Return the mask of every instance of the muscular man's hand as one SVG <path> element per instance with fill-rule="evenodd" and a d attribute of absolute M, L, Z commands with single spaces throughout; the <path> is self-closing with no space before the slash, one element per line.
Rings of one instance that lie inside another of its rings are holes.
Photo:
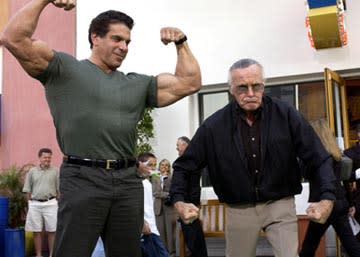
<path fill-rule="evenodd" d="M 49 0 L 49 2 L 52 2 L 56 7 L 63 8 L 65 10 L 69 10 L 73 9 L 76 5 L 76 0 Z"/>
<path fill-rule="evenodd" d="M 185 34 L 179 29 L 178 28 L 170 27 L 165 27 L 160 30 L 161 41 L 166 45 L 171 42 L 175 42 L 180 40 L 180 39 L 184 37 Z"/>
<path fill-rule="evenodd" d="M 333 205 L 333 201 L 329 200 L 320 200 L 322 201 L 310 204 L 306 211 L 307 214 L 310 219 L 311 220 L 318 223 L 323 224 L 326 222 L 332 211 Z"/>
<path fill-rule="evenodd" d="M 199 208 L 197 208 L 194 204 L 190 203 L 187 203 L 179 201 L 180 202 L 176 202 L 175 205 L 174 205 L 180 217 L 185 224 L 187 224 L 191 223 L 198 218 L 199 214 Z"/>

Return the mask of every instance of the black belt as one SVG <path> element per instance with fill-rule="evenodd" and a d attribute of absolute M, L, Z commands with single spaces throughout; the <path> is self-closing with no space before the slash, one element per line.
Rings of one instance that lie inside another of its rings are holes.
<path fill-rule="evenodd" d="M 135 166 L 136 162 L 136 158 L 129 158 L 118 160 L 95 159 L 92 159 L 82 158 L 74 156 L 68 155 L 69 156 L 64 156 L 63 161 L 65 163 L 78 165 L 92 167 L 103 168 L 108 170 L 113 169 L 117 170 L 120 169 L 131 167 Z"/>
<path fill-rule="evenodd" d="M 57 198 L 54 196 L 52 197 L 51 197 L 47 199 L 30 199 L 33 200 L 40 202 L 44 202 Z"/>

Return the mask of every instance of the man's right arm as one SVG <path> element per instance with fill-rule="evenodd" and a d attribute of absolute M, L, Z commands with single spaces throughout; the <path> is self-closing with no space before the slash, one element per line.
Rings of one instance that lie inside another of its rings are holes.
<path fill-rule="evenodd" d="M 53 56 L 52 50 L 44 41 L 32 39 L 32 37 L 37 26 L 40 15 L 47 5 L 52 2 L 55 6 L 69 10 L 75 7 L 75 0 L 69 0 L 65 1 L 59 0 L 54 1 L 48 0 L 32 0 L 14 15 L 6 26 L 0 40 L 0 44 L 4 45 L 16 58 L 24 69 L 30 76 L 35 77 L 43 72 L 47 67 Z"/>
<path fill-rule="evenodd" d="M 186 203 L 182 201 L 177 201 L 174 205 L 176 210 L 180 216 L 180 217 L 185 224 L 189 224 L 191 223 L 199 217 L 199 208 L 194 205 L 195 204 L 190 203 Z"/>
<path fill-rule="evenodd" d="M 25 197 L 27 201 L 30 201 L 31 199 L 31 193 L 25 193 Z"/>
<path fill-rule="evenodd" d="M 198 218 L 199 210 L 193 203 L 186 203 L 185 200 L 189 200 L 185 196 L 194 191 L 194 186 L 197 186 L 190 182 L 190 176 L 198 172 L 207 165 L 207 158 L 206 149 L 208 149 L 206 127 L 203 125 L 198 128 L 196 133 L 193 137 L 184 154 L 179 157 L 173 164 L 173 172 L 172 181 L 170 189 L 170 197 L 181 219 L 187 224 Z M 196 180 L 199 181 L 200 177 Z"/>

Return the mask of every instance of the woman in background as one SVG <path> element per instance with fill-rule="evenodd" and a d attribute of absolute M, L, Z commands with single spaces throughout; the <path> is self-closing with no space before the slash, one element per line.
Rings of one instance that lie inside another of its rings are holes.
<path fill-rule="evenodd" d="M 311 221 L 309 223 L 299 256 L 302 257 L 313 257 L 319 244 L 321 238 L 324 234 L 329 226 L 332 225 L 338 236 L 343 246 L 350 257 L 360 257 L 360 244 L 354 235 L 350 226 L 348 217 L 350 208 L 349 201 L 348 202 L 350 193 L 348 187 L 344 188 L 343 183 L 340 179 L 341 163 L 340 164 L 341 156 L 341 151 L 337 144 L 334 136 L 330 130 L 326 121 L 322 119 L 311 122 L 311 124 L 321 140 L 322 143 L 327 151 L 331 154 L 333 161 L 334 172 L 337 179 L 336 182 L 336 200 L 331 214 L 325 224 L 316 223 Z M 315 202 L 320 201 L 320 187 L 313 184 L 316 183 L 310 183 L 310 189 L 309 202 Z M 307 167 L 305 168 L 309 169 L 312 167 Z M 349 183 L 345 182 L 346 186 Z"/>
<path fill-rule="evenodd" d="M 156 217 L 156 224 L 159 230 L 161 239 L 164 243 L 171 257 L 175 257 L 176 255 L 176 212 L 169 198 L 169 191 L 171 184 L 171 180 L 172 176 L 171 171 L 171 167 L 170 162 L 166 159 L 162 159 L 159 164 L 159 169 L 160 173 L 159 176 L 152 176 L 151 180 L 153 188 L 154 204 L 154 210 Z"/>

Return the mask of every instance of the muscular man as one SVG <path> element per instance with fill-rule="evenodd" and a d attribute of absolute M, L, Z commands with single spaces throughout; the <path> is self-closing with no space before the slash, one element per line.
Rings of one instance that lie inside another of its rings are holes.
<path fill-rule="evenodd" d="M 40 16 L 45 7 L 71 10 L 76 6 L 75 0 L 31 0 L 11 18 L 2 35 L 1 42 L 17 59 L 28 74 L 41 82 L 45 89 L 47 99 L 56 129 L 58 143 L 64 155 L 64 161 L 61 168 L 60 183 L 61 198 L 59 204 L 58 223 L 53 257 L 85 257 L 90 256 L 99 236 L 103 239 L 107 257 L 131 256 L 136 257 L 140 256 L 140 238 L 143 222 L 143 188 L 141 179 L 136 176 L 134 150 L 136 142 L 135 137 L 136 125 L 146 107 L 161 107 L 169 105 L 186 96 L 199 90 L 201 86 L 200 68 L 189 47 L 185 34 L 179 28 L 165 27 L 160 30 L 161 41 L 165 44 L 174 43 L 177 55 L 175 74 L 163 73 L 156 76 L 151 76 L 134 73 L 125 74 L 117 70 L 127 56 L 131 39 L 131 30 L 134 24 L 133 19 L 124 13 L 112 10 L 101 13 L 93 19 L 90 25 L 88 37 L 92 52 L 88 59 L 79 61 L 71 55 L 53 50 L 45 42 L 32 38 Z"/>

